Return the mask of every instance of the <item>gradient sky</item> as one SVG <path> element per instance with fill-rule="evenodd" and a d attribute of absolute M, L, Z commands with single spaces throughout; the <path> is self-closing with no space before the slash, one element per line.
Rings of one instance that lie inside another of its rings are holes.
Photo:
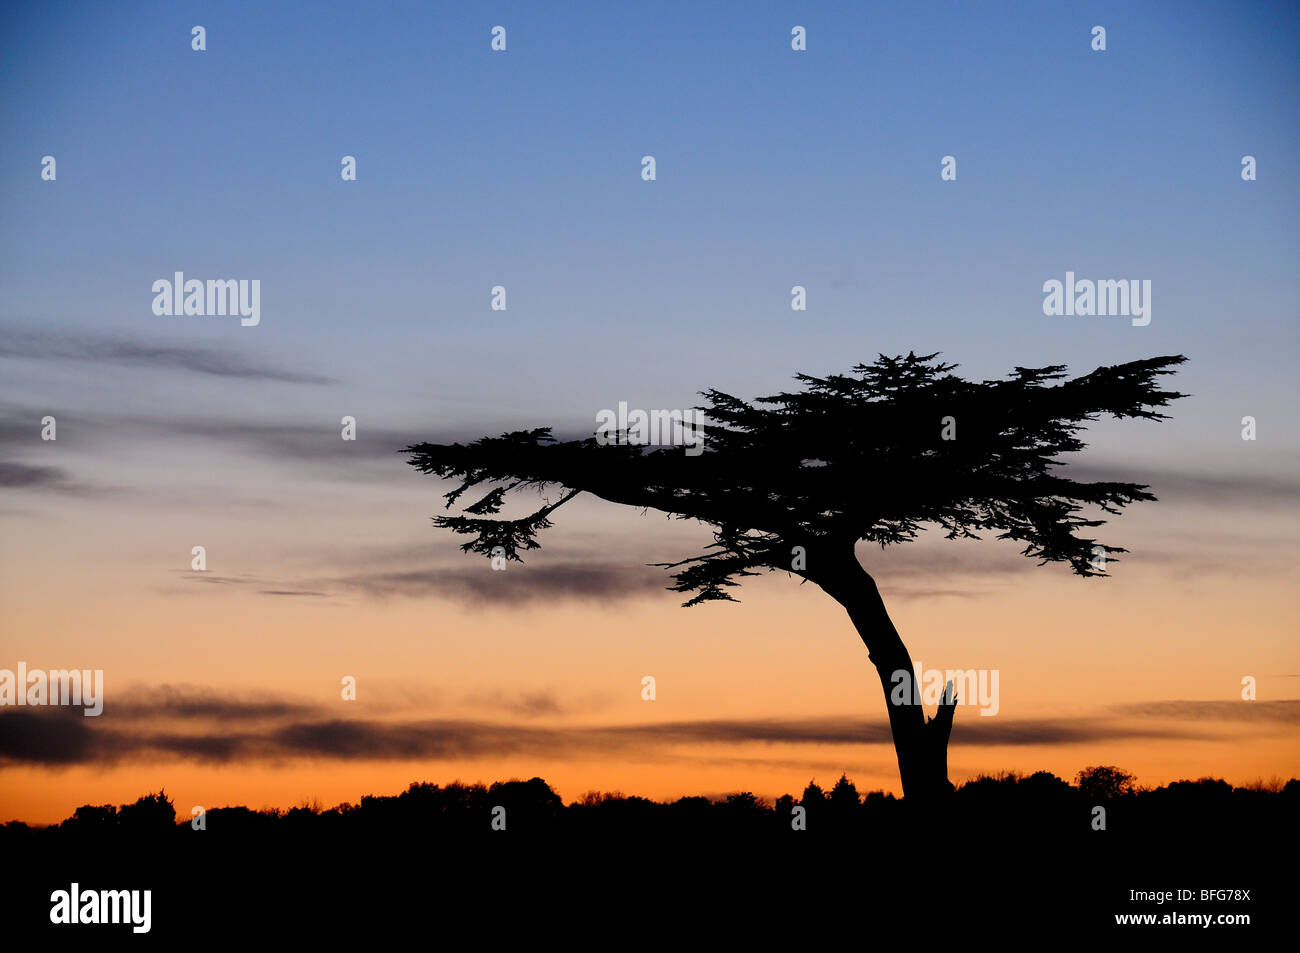
<path fill-rule="evenodd" d="M 848 772 L 862 788 L 899 789 L 877 678 L 842 610 L 816 588 L 779 575 L 745 583 L 741 604 L 681 609 L 653 563 L 687 556 L 708 537 L 700 527 L 581 499 L 565 508 L 528 563 L 497 574 L 428 525 L 446 488 L 404 466 L 400 446 L 540 426 L 587 434 L 602 407 L 688 408 L 708 386 L 750 398 L 887 353 L 941 351 L 971 378 L 999 377 L 1016 365 L 1069 364 L 1073 372 L 1160 354 L 1185 353 L 1170 421 L 1099 423 L 1079 473 L 1150 482 L 1161 502 L 1132 509 L 1099 536 L 1133 552 L 1103 581 L 1024 561 L 1010 547 L 929 539 L 889 554 L 861 549 L 915 658 L 929 666 L 998 668 L 1002 710 L 993 719 L 959 708 L 950 757 L 952 777 L 1118 763 L 1149 784 L 1210 774 L 1238 782 L 1300 773 L 1296 578 L 1300 440 L 1296 409 L 1300 10 L 1292 4 L 839 4 L 494 4 L 480 12 L 418 4 L 141 4 L 126 8 L 50 3 L 0 11 L 0 666 L 104 668 L 109 694 L 101 719 L 59 719 L 44 748 L 0 712 L 0 820 L 56 821 L 81 803 L 128 800 L 164 784 L 184 813 L 189 805 L 331 803 L 424 781 L 544 776 L 568 799 L 592 787 L 658 797 L 748 789 L 770 797 Z M 154 316 L 151 283 L 178 270 L 190 277 L 261 279 L 261 325 L 242 328 L 237 318 Z M 1041 284 L 1065 275 L 1152 280 L 1152 319 L 1044 317 Z M 209 572 L 189 572 L 191 546 L 207 547 Z M 1241 676 L 1259 678 L 1259 702 L 1240 701 Z M 508 52 L 489 51 L 490 27 L 507 26 Z M 940 156 L 957 157 L 958 181 L 939 181 Z M 808 288 L 808 312 L 789 310 L 793 284 Z M 808 28 L 808 51 L 790 51 L 792 25 Z M 640 701 L 642 675 L 658 678 L 658 701 Z M 358 181 L 340 181 L 341 156 L 357 157 Z M 357 417 L 357 442 L 339 440 L 342 415 Z M 43 415 L 57 416 L 58 441 L 39 440 Z M 344 674 L 358 678 L 358 701 L 338 698 Z M 1258 181 L 1241 181 L 1241 156 L 1257 157 Z M 1108 50 L 1090 50 L 1092 25 L 1108 28 Z M 642 155 L 656 156 L 658 181 L 641 181 Z M 41 181 L 41 156 L 56 156 L 58 180 Z M 488 308 L 496 284 L 508 288 L 508 311 Z M 1258 419 L 1258 441 L 1240 439 L 1242 416 Z M 189 49 L 194 24 L 207 28 L 207 51 Z"/>

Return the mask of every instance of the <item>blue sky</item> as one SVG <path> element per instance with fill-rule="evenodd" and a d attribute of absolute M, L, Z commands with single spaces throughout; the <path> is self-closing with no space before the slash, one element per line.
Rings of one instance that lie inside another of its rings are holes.
<path fill-rule="evenodd" d="M 2 321 L 10 327 L 110 333 L 157 344 L 220 348 L 339 380 L 333 387 L 177 381 L 139 371 L 95 394 L 83 368 L 6 361 L 12 396 L 118 401 L 123 408 L 154 405 L 162 392 L 199 414 L 246 413 L 282 420 L 340 405 L 409 424 L 469 418 L 485 425 L 583 427 L 601 406 L 681 406 L 708 385 L 751 396 L 784 387 L 794 372 L 831 373 L 883 351 L 941 350 L 975 376 L 997 376 L 1015 364 L 1068 363 L 1076 370 L 1166 352 L 1190 356 L 1179 386 L 1195 394 L 1160 438 L 1206 460 L 1255 413 L 1273 451 L 1296 451 L 1300 430 L 1293 422 L 1298 188 L 1295 41 L 1300 14 L 1290 5 L 934 4 L 878 8 L 852 4 L 495 5 L 474 10 L 428 4 L 147 4 L 125 10 L 58 3 L 5 11 L 0 56 L 6 65 L 0 146 Z M 1045 318 L 1040 286 L 1070 269 L 1080 276 L 1152 279 L 1153 324 L 1135 329 L 1119 318 Z M 263 324 L 152 315 L 150 283 L 179 270 L 192 277 L 261 278 Z M 489 51 L 489 27 L 507 26 L 508 52 Z M 809 311 L 789 310 L 791 285 L 808 287 Z M 341 155 L 358 157 L 358 182 L 339 180 Z M 1240 181 L 1241 155 L 1258 157 L 1259 181 Z M 508 288 L 509 311 L 489 311 L 489 288 Z M 940 182 L 939 158 L 957 156 L 958 181 Z M 39 158 L 58 158 L 58 182 L 40 181 Z M 658 181 L 640 180 L 641 155 L 657 156 Z M 790 51 L 792 25 L 808 28 L 808 51 Z M 1090 50 L 1090 28 L 1108 28 L 1107 52 Z M 193 24 L 207 27 L 207 51 L 189 49 Z"/>

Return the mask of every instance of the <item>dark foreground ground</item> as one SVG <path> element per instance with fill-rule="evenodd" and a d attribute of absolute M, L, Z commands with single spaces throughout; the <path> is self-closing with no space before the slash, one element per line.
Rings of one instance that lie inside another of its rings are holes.
<path fill-rule="evenodd" d="M 691 797 L 666 806 L 634 798 L 593 797 L 566 807 L 540 779 L 481 787 L 415 785 L 398 797 L 368 798 L 342 809 L 260 813 L 241 808 L 209 810 L 199 831 L 162 796 L 145 797 L 132 806 L 85 808 L 59 826 L 38 830 L 12 824 L 0 829 L 0 929 L 7 940 L 35 934 L 56 949 L 162 945 L 221 939 L 255 943 L 362 940 L 367 946 L 532 943 L 591 948 L 824 944 L 894 942 L 937 947 L 1045 945 L 1073 948 L 1080 938 L 1104 938 L 1120 947 L 1222 947 L 1292 934 L 1299 911 L 1295 872 L 1300 782 L 1270 793 L 1206 781 L 1104 797 L 1043 775 L 970 783 L 940 805 L 923 806 L 839 788 L 765 805 L 743 794 L 719 803 Z M 50 924 L 51 893 L 76 881 L 82 889 L 151 889 L 151 931 L 134 935 L 129 925 Z M 1184 917 L 1248 916 L 1250 923 L 1188 923 Z M 1116 916 L 1155 914 L 1153 924 L 1118 924 Z M 493 808 L 505 807 L 506 830 L 492 830 Z M 806 830 L 791 829 L 796 806 L 806 812 Z M 1092 829 L 1097 806 L 1106 808 L 1106 830 Z"/>

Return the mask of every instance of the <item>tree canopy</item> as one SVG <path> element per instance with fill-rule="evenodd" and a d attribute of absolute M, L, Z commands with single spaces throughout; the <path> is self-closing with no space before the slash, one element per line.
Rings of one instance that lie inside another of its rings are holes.
<path fill-rule="evenodd" d="M 856 365 L 846 376 L 795 375 L 804 389 L 746 401 L 715 389 L 704 391 L 703 453 L 692 457 L 678 447 L 646 447 L 584 439 L 557 441 L 549 428 L 512 432 L 463 444 L 415 444 L 404 450 L 417 470 L 459 483 L 444 496 L 449 510 L 475 487 L 488 491 L 456 515 L 434 517 L 435 525 L 469 537 L 462 550 L 520 560 L 520 552 L 538 548 L 537 536 L 557 508 L 583 491 L 613 502 L 701 521 L 713 528 L 714 542 L 701 554 L 663 567 L 675 570 L 673 591 L 692 594 L 686 605 L 733 597 L 728 592 L 740 578 L 766 570 L 790 571 L 792 546 L 852 545 L 861 539 L 885 546 L 912 540 L 929 524 L 955 539 L 988 532 L 1024 544 L 1023 555 L 1045 562 L 1066 562 L 1081 576 L 1104 575 L 1093 556 L 1124 552 L 1080 533 L 1105 523 L 1093 510 L 1112 515 L 1131 502 L 1156 499 L 1142 483 L 1076 481 L 1055 470 L 1062 455 L 1084 449 L 1080 431 L 1100 417 L 1164 419 L 1159 409 L 1183 395 L 1157 386 L 1185 357 L 1168 355 L 1106 367 L 1069 380 L 1064 365 L 1015 369 L 1002 380 L 969 381 L 935 354 L 907 354 Z M 509 492 L 529 488 L 559 495 L 519 520 L 498 517 Z"/>

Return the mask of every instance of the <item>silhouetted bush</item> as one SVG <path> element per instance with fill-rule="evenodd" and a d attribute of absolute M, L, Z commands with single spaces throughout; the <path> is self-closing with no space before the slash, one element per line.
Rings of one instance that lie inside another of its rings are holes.
<path fill-rule="evenodd" d="M 1076 777 L 1076 782 L 1081 792 L 1088 798 L 1096 800 L 1108 800 L 1132 793 L 1134 776 L 1114 766 L 1093 766 L 1081 770 Z"/>
<path fill-rule="evenodd" d="M 161 790 L 157 793 L 143 796 L 131 805 L 122 805 L 117 814 L 118 823 L 126 832 L 136 836 L 146 836 L 164 834 L 170 831 L 175 825 L 175 811 L 173 803 L 166 797 L 165 792 Z"/>

